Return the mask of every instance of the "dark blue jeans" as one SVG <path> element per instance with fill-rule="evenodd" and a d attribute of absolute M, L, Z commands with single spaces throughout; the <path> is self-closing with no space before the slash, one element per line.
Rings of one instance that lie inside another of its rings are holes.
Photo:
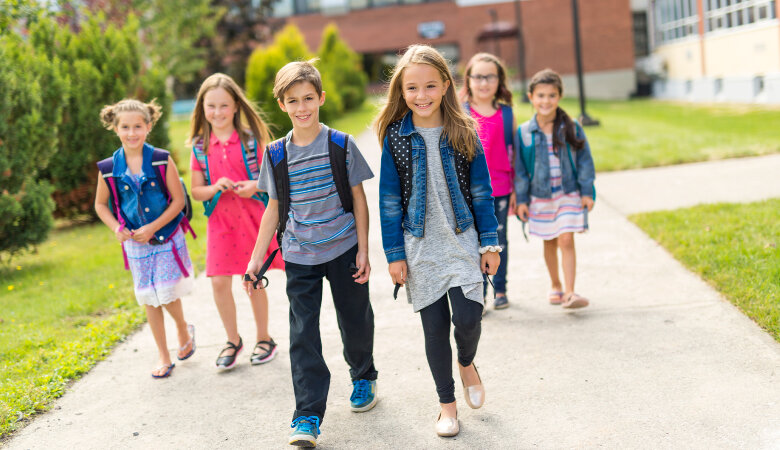
<path fill-rule="evenodd" d="M 349 269 L 350 263 L 354 263 L 358 245 L 331 261 L 317 265 L 303 265 L 285 262 L 287 281 L 287 293 L 290 303 L 290 357 L 296 406 L 293 419 L 302 416 L 317 416 L 322 421 L 325 412 L 330 380 L 330 373 L 323 357 L 320 330 L 320 312 L 322 297 L 322 281 L 324 276 L 329 281 L 344 349 L 343 355 L 350 368 L 350 375 L 353 381 L 360 379 L 376 380 L 377 374 L 373 361 L 374 317 L 369 298 L 368 283 L 362 285 L 355 282 Z"/>
<path fill-rule="evenodd" d="M 499 244 L 503 249 L 500 255 L 500 265 L 492 279 L 496 293 L 506 293 L 506 281 L 508 257 L 507 232 L 508 210 L 510 194 L 505 196 L 494 197 L 494 201 L 495 215 L 498 221 L 498 226 L 497 231 Z M 483 296 L 487 296 L 488 281 L 484 282 Z"/>

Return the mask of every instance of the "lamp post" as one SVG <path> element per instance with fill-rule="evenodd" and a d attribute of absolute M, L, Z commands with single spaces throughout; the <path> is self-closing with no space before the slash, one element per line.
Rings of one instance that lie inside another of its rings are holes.
<path fill-rule="evenodd" d="M 599 121 L 588 116 L 585 107 L 585 99 L 583 75 L 581 49 L 579 23 L 578 0 L 571 0 L 573 20 L 575 51 L 579 93 L 579 100 L 581 112 L 579 119 L 581 125 L 588 126 L 599 125 Z"/>
<path fill-rule="evenodd" d="M 514 0 L 514 4 L 516 23 L 518 58 L 518 71 L 520 76 L 521 88 L 521 101 L 527 103 L 529 102 L 526 92 L 526 77 L 525 54 L 525 47 L 522 30 L 522 16 L 520 0 Z"/>
<path fill-rule="evenodd" d="M 494 47 L 494 54 L 500 58 L 499 32 L 498 27 L 498 15 L 496 9 L 489 9 L 488 12 L 491 18 L 492 26 L 493 37 Z"/>

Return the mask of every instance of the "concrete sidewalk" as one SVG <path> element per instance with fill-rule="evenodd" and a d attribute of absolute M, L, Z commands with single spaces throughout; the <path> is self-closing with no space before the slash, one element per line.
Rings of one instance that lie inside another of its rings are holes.
<path fill-rule="evenodd" d="M 319 444 L 320 448 L 562 448 L 579 447 L 642 448 L 780 448 L 780 345 L 623 217 L 613 196 L 599 184 L 599 202 L 590 217 L 592 231 L 578 237 L 578 291 L 592 299 L 592 307 L 570 313 L 546 303 L 548 283 L 539 240 L 524 242 L 516 219 L 510 226 L 509 309 L 486 314 L 477 362 L 487 391 L 486 405 L 478 410 L 468 409 L 458 388 L 461 434 L 453 439 L 437 438 L 433 428 L 438 408 L 436 392 L 426 361 L 420 319 L 403 300 L 394 301 L 380 241 L 377 200 L 378 178 L 365 183 L 371 211 L 371 293 L 376 319 L 375 358 L 379 374 L 379 405 L 369 413 L 355 414 L 347 409 L 351 387 L 331 301 L 326 290 L 321 321 L 324 354 L 332 373 L 331 390 Z M 196 325 L 198 350 L 191 360 L 178 363 L 170 380 L 153 380 L 148 374 L 156 362 L 153 340 L 146 325 L 117 348 L 110 357 L 73 385 L 65 396 L 7 443 L 10 448 L 284 448 L 294 405 L 287 348 L 289 344 L 284 274 L 270 273 L 271 332 L 281 349 L 278 359 L 264 366 L 251 367 L 245 351 L 233 372 L 217 373 L 212 365 L 225 339 L 211 296 L 210 282 L 201 275 L 194 295 L 185 300 L 185 315 Z M 240 331 L 249 344 L 254 331 L 249 307 L 236 282 Z M 376 174 L 379 170 L 379 150 L 373 135 L 360 135 L 359 144 Z M 620 190 L 634 190 L 630 176 Z"/>

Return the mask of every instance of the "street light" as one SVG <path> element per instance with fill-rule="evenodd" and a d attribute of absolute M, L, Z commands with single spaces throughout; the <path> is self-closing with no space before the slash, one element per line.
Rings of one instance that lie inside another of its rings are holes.
<path fill-rule="evenodd" d="M 493 30 L 494 54 L 500 58 L 499 32 L 498 21 L 498 15 L 496 9 L 489 9 L 488 12 L 491 18 Z"/>
<path fill-rule="evenodd" d="M 526 92 L 526 77 L 525 54 L 525 46 L 522 31 L 522 15 L 520 1 L 522 0 L 514 0 L 514 4 L 516 23 L 518 58 L 518 71 L 520 76 L 521 88 L 521 101 L 527 103 L 529 102 Z"/>
<path fill-rule="evenodd" d="M 581 125 L 586 126 L 592 126 L 599 125 L 599 121 L 588 116 L 585 107 L 585 97 L 584 88 L 581 50 L 579 25 L 578 0 L 571 0 L 574 30 L 575 52 L 577 73 L 579 92 L 579 100 L 581 112 L 579 119 Z"/>

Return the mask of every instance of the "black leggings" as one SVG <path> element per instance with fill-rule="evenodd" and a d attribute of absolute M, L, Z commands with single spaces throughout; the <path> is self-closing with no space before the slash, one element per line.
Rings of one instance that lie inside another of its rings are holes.
<path fill-rule="evenodd" d="M 455 327 L 454 334 L 458 352 L 458 362 L 465 367 L 472 363 L 476 353 L 481 331 L 482 305 L 465 297 L 460 287 L 456 287 L 448 290 L 446 294 L 434 303 L 420 310 L 420 315 L 422 322 L 425 339 L 426 356 L 435 382 L 440 403 L 451 403 L 455 401 L 455 389 L 452 373 L 452 352 L 450 344 L 450 319 Z M 452 316 L 450 317 L 449 305 L 447 300 L 448 296 L 452 307 Z"/>

